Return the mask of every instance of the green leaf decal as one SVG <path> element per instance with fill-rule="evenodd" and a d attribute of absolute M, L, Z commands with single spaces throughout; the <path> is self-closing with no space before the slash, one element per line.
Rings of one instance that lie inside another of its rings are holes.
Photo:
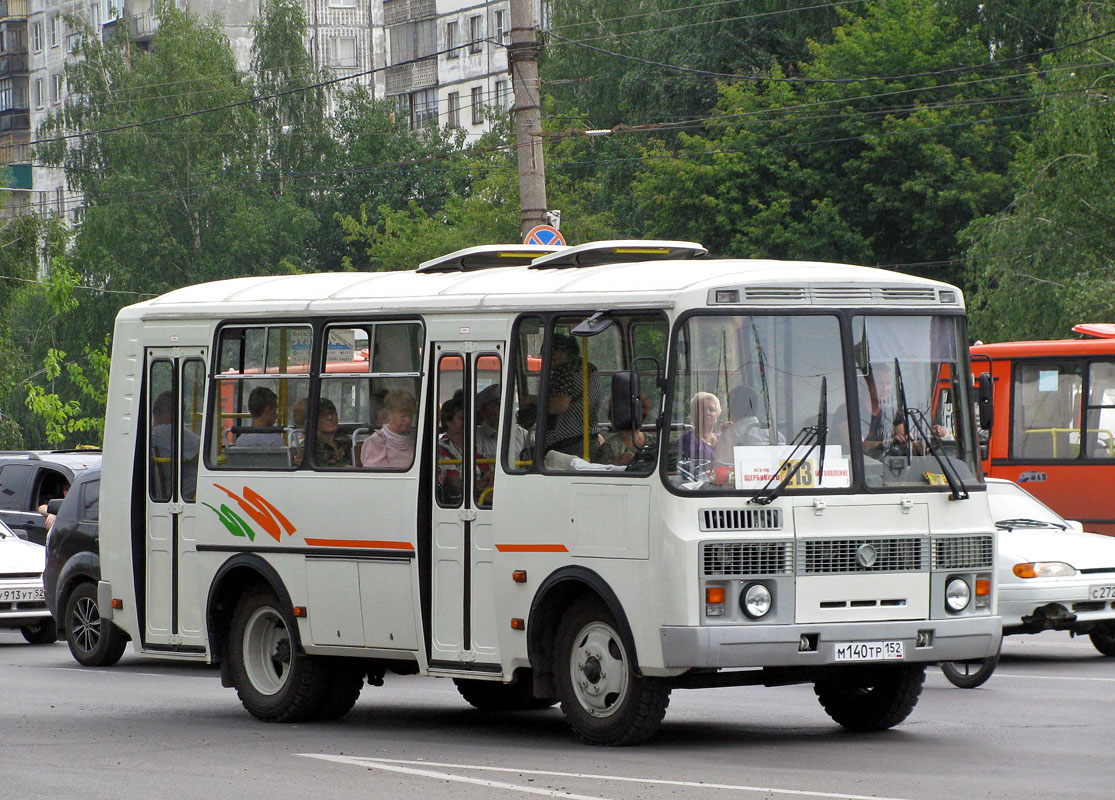
<path fill-rule="evenodd" d="M 221 505 L 219 510 L 213 506 L 207 503 L 201 503 L 216 513 L 220 521 L 232 535 L 236 536 L 247 537 L 250 541 L 254 541 L 254 531 L 247 524 L 244 520 L 225 504 Z"/>

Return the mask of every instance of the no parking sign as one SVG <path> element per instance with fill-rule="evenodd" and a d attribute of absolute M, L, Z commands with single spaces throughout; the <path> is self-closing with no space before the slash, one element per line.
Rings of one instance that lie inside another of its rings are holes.
<path fill-rule="evenodd" d="M 566 243 L 560 232 L 555 228 L 549 225 L 537 225 L 528 231 L 524 238 L 524 244 L 533 244 L 560 247 L 566 246 Z"/>

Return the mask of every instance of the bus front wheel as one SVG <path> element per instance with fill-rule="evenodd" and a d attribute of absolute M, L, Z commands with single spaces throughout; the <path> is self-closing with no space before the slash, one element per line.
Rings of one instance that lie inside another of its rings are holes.
<path fill-rule="evenodd" d="M 845 728 L 856 731 L 876 731 L 888 729 L 901 723 L 913 710 L 921 693 L 925 675 L 925 664 L 904 664 L 891 666 L 869 666 L 845 669 L 831 677 L 815 683 L 814 690 L 821 704 L 830 717 Z"/>
<path fill-rule="evenodd" d="M 576 734 L 587 743 L 616 746 L 638 743 L 651 737 L 660 725 L 669 702 L 670 687 L 661 681 L 639 675 L 612 615 L 596 597 L 585 597 L 574 603 L 565 613 L 557 630 L 554 671 L 558 696 L 563 714 Z"/>
<path fill-rule="evenodd" d="M 265 721 L 298 722 L 317 718 L 330 682 L 330 671 L 323 661 L 298 652 L 277 599 L 271 589 L 258 587 L 247 592 L 238 602 L 233 613 L 228 649 L 234 686 L 243 705 L 254 716 Z"/>

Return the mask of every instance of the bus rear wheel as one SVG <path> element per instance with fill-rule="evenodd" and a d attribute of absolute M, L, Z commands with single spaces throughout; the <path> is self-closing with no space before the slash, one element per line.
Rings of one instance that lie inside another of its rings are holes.
<path fill-rule="evenodd" d="M 532 692 L 532 681 L 523 679 L 509 684 L 499 682 L 464 679 L 454 679 L 454 683 L 462 697 L 475 708 L 482 711 L 497 712 L 539 710 L 551 707 L 557 702 L 557 698 L 536 698 Z"/>
<path fill-rule="evenodd" d="M 586 597 L 574 603 L 564 615 L 557 629 L 554 670 L 558 695 L 563 713 L 575 733 L 588 744 L 618 746 L 638 743 L 651 737 L 660 725 L 669 702 L 670 688 L 664 682 L 639 675 L 612 615 L 596 597 Z"/>
<path fill-rule="evenodd" d="M 270 589 L 258 587 L 247 592 L 238 602 L 233 613 L 228 651 L 230 659 L 233 682 L 242 703 L 252 715 L 264 721 L 299 722 L 318 718 L 330 684 L 331 670 L 326 662 L 298 652 L 276 596 Z"/>
<path fill-rule="evenodd" d="M 877 731 L 891 728 L 905 720 L 916 705 L 924 684 L 925 664 L 903 664 L 899 665 L 860 667 L 843 670 L 832 677 L 815 683 L 814 690 L 821 704 L 832 719 L 847 729 L 857 731 Z"/>

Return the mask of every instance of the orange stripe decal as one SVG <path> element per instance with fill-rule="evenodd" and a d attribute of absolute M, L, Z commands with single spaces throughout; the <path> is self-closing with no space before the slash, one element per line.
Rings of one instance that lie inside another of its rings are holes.
<path fill-rule="evenodd" d="M 496 544 L 495 547 L 499 552 L 512 553 L 516 552 L 520 553 L 533 552 L 568 552 L 567 546 L 559 544 Z"/>
<path fill-rule="evenodd" d="M 408 542 L 394 541 L 362 540 L 351 540 L 306 538 L 305 541 L 307 545 L 314 547 L 336 547 L 382 549 L 405 550 L 414 550 L 414 546 Z"/>

